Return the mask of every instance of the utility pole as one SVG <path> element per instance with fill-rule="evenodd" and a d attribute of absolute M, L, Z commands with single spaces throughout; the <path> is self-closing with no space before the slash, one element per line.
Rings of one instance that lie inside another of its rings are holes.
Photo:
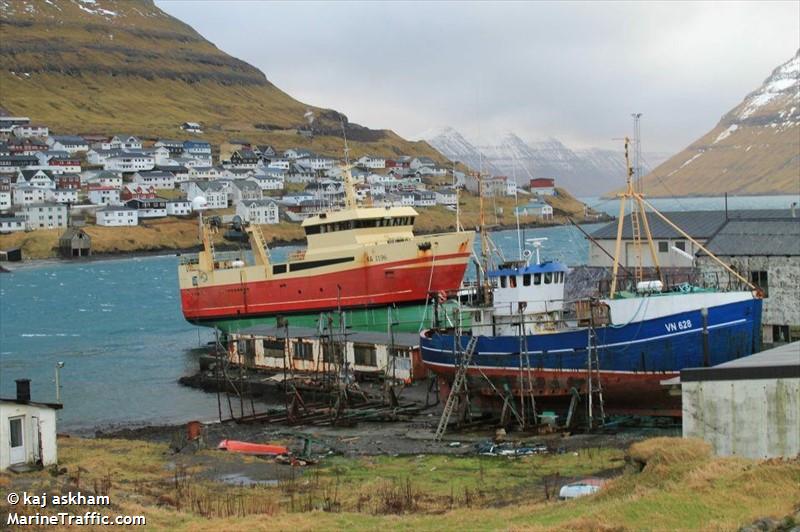
<path fill-rule="evenodd" d="M 61 403 L 61 392 L 60 375 L 60 371 L 64 366 L 64 361 L 58 361 L 55 365 L 54 372 L 55 370 L 55 377 L 56 399 L 56 403 Z"/>

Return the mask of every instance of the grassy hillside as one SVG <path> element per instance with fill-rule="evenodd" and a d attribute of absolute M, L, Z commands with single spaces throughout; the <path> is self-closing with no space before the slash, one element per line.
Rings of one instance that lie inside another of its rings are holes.
<path fill-rule="evenodd" d="M 340 113 L 299 102 L 272 84 L 258 69 L 219 50 L 190 27 L 160 10 L 149 0 L 97 0 L 91 3 L 78 1 L 16 0 L 0 2 L 0 106 L 12 114 L 30 116 L 34 122 L 48 124 L 54 132 L 67 133 L 131 133 L 145 138 L 182 137 L 179 125 L 186 121 L 200 122 L 206 131 L 202 138 L 217 144 L 232 137 L 245 137 L 253 142 L 273 144 L 281 149 L 300 145 L 326 154 L 342 156 L 341 121 L 347 119 Z M 424 142 L 408 142 L 389 130 L 372 130 L 348 123 L 346 131 L 356 157 L 367 152 L 381 155 L 416 154 L 443 160 L 441 155 Z M 310 110 L 314 112 L 316 137 L 308 140 L 297 133 L 297 128 L 307 124 L 303 114 Z"/>
<path fill-rule="evenodd" d="M 635 444 L 627 451 L 599 448 L 558 455 L 531 456 L 513 460 L 504 457 L 388 456 L 356 458 L 327 457 L 318 466 L 296 469 L 251 457 L 241 457 L 213 450 L 174 455 L 167 452 L 167 445 L 138 441 L 70 438 L 59 440 L 60 465 L 67 472 L 56 479 L 46 471 L 21 475 L 0 474 L 0 487 L 4 492 L 28 490 L 55 492 L 64 484 L 87 493 L 109 494 L 114 507 L 101 510 L 106 514 L 145 515 L 148 530 L 554 530 L 733 530 L 763 517 L 785 518 L 786 531 L 794 525 L 800 493 L 798 459 L 759 461 L 711 456 L 705 442 L 661 437 Z M 567 502 L 557 501 L 552 494 L 565 480 L 610 470 L 617 475 L 599 494 Z M 215 479 L 225 472 L 243 470 L 279 477 L 278 485 L 235 486 Z M 67 509 L 9 506 L 3 496 L 0 511 L 51 514 L 63 510 L 79 515 L 98 508 L 77 506 Z"/>

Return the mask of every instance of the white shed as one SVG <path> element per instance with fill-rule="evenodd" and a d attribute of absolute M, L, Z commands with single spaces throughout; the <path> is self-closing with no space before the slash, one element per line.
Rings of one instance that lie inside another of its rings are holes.
<path fill-rule="evenodd" d="M 29 466 L 48 466 L 57 463 L 56 416 L 56 410 L 61 409 L 62 404 L 34 402 L 30 400 L 30 381 L 26 379 L 16 380 L 17 386 L 17 395 L 15 399 L 0 398 L 0 441 L 2 445 L 0 452 L 0 473 L 10 467 Z"/>

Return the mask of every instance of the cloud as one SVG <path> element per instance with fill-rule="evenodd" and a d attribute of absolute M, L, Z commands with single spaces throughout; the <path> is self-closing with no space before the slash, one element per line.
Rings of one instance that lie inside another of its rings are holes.
<path fill-rule="evenodd" d="M 470 136 L 491 137 L 510 130 L 529 140 L 553 136 L 578 146 L 610 146 L 612 139 L 630 131 L 630 112 L 643 112 L 643 141 L 647 150 L 677 151 L 711 128 L 722 115 L 762 82 L 775 66 L 792 56 L 800 45 L 800 5 L 796 2 L 667 2 L 574 3 L 518 2 L 352 2 L 325 3 L 261 2 L 196 2 L 157 0 L 160 8 L 188 23 L 222 49 L 262 69 L 272 82 L 299 100 L 345 112 L 351 120 L 372 127 L 387 127 L 409 138 L 437 124 L 450 124 Z"/>

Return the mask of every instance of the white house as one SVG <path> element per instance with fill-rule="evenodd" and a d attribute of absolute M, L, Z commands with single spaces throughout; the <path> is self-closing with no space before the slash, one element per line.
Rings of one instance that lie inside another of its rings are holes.
<path fill-rule="evenodd" d="M 48 202 L 24 205 L 21 211 L 26 220 L 26 226 L 30 229 L 38 229 L 61 228 L 67 227 L 67 207 L 62 204 L 49 203 Z"/>
<path fill-rule="evenodd" d="M 200 124 L 196 122 L 185 122 L 180 126 L 182 130 L 191 133 L 198 134 L 202 134 L 202 128 Z"/>
<path fill-rule="evenodd" d="M 228 207 L 228 192 L 226 187 L 221 186 L 219 182 L 193 181 L 189 181 L 180 184 L 181 190 L 185 192 L 189 201 L 193 201 L 196 197 L 202 197 L 206 199 L 206 209 L 222 209 Z"/>
<path fill-rule="evenodd" d="M 382 169 L 386 167 L 386 162 L 385 158 L 381 157 L 376 157 L 365 155 L 357 160 L 357 164 L 366 168 L 371 169 Z"/>
<path fill-rule="evenodd" d="M 78 189 L 64 188 L 62 189 L 55 189 L 50 191 L 49 200 L 57 203 L 70 204 L 74 204 L 78 203 Z"/>
<path fill-rule="evenodd" d="M 155 147 L 152 152 L 154 159 L 156 165 L 163 165 L 168 163 L 171 159 L 171 154 L 169 149 L 165 146 L 161 146 L 159 147 Z"/>
<path fill-rule="evenodd" d="M 551 178 L 535 178 L 530 180 L 530 192 L 539 195 L 555 195 L 555 180 Z"/>
<path fill-rule="evenodd" d="M 247 179 L 237 179 L 231 181 L 228 188 L 230 198 L 233 205 L 237 205 L 239 202 L 249 200 L 258 200 L 262 198 L 262 190 L 257 183 Z"/>
<path fill-rule="evenodd" d="M 449 187 L 443 187 L 436 190 L 436 203 L 442 205 L 456 205 L 457 201 L 457 196 L 456 189 Z"/>
<path fill-rule="evenodd" d="M 421 207 L 430 207 L 436 205 L 436 195 L 434 192 L 426 191 L 417 191 L 413 192 L 414 202 L 414 206 Z"/>
<path fill-rule="evenodd" d="M 52 150 L 65 151 L 71 154 L 74 154 L 78 152 L 85 152 L 89 150 L 89 144 L 81 137 L 77 136 L 55 135 L 49 135 L 46 140 Z"/>
<path fill-rule="evenodd" d="M 166 205 L 166 209 L 167 215 L 180 216 L 185 216 L 191 214 L 192 210 L 192 205 L 190 201 L 185 199 L 173 199 L 167 201 Z"/>
<path fill-rule="evenodd" d="M 288 149 L 284 151 L 283 155 L 288 159 L 294 161 L 294 160 L 303 159 L 310 157 L 314 154 L 308 150 L 299 149 L 291 148 L 293 149 Z"/>
<path fill-rule="evenodd" d="M 85 172 L 81 174 L 82 182 L 88 185 L 93 185 L 105 187 L 120 188 L 124 182 L 120 174 L 108 171 L 102 171 L 98 172 L 94 171 L 92 172 Z"/>
<path fill-rule="evenodd" d="M 95 205 L 120 205 L 120 190 L 112 187 L 96 186 L 92 186 L 88 188 L 88 198 L 90 202 Z"/>
<path fill-rule="evenodd" d="M 275 224 L 279 223 L 279 209 L 276 201 L 266 199 L 260 200 L 245 200 L 239 203 L 236 208 L 236 212 L 244 221 L 255 224 Z"/>
<path fill-rule="evenodd" d="M 97 225 L 104 226 L 134 226 L 138 225 L 138 211 L 134 208 L 123 206 L 107 206 L 96 211 L 96 217 Z"/>
<path fill-rule="evenodd" d="M 9 467 L 25 465 L 37 465 L 43 467 L 57 464 L 56 411 L 62 408 L 62 404 L 33 402 L 30 397 L 30 381 L 26 379 L 16 380 L 17 386 L 16 398 L 0 398 L 0 440 L 3 444 L 0 454 L 0 472 L 6 471 Z"/>
<path fill-rule="evenodd" d="M 24 217 L 18 216 L 0 216 L 0 233 L 7 233 L 25 230 L 25 221 Z"/>
<path fill-rule="evenodd" d="M 415 157 L 410 161 L 409 166 L 412 169 L 416 170 L 420 169 L 424 167 L 432 168 L 436 166 L 436 164 L 434 160 L 428 157 Z"/>
<path fill-rule="evenodd" d="M 313 170 L 327 170 L 332 169 L 335 163 L 334 159 L 324 156 L 312 155 L 306 159 Z"/>
<path fill-rule="evenodd" d="M 12 205 L 12 192 L 9 190 L 0 190 L 0 211 L 8 210 Z"/>
<path fill-rule="evenodd" d="M 167 216 L 166 206 L 167 200 L 162 198 L 133 199 L 126 202 L 126 206 L 137 209 L 139 218 L 148 218 L 163 217 Z"/>
<path fill-rule="evenodd" d="M 22 138 L 29 138 L 33 137 L 46 138 L 49 134 L 49 128 L 43 125 L 26 124 L 22 125 L 13 126 L 12 132 L 15 137 Z"/>
<path fill-rule="evenodd" d="M 212 160 L 211 144 L 203 141 L 186 141 L 182 144 L 184 148 L 183 155 L 187 157 L 204 160 L 210 165 Z"/>
<path fill-rule="evenodd" d="M 143 152 L 123 152 L 120 154 L 106 159 L 104 166 L 104 170 L 123 172 L 132 172 L 153 170 L 155 164 L 155 160 L 153 156 Z"/>
<path fill-rule="evenodd" d="M 13 205 L 27 205 L 47 202 L 50 196 L 50 189 L 41 188 L 29 186 L 15 186 L 13 189 Z"/>
<path fill-rule="evenodd" d="M 108 143 L 108 149 L 116 149 L 114 148 L 129 150 L 138 150 L 142 149 L 142 142 L 137 137 L 130 135 L 119 134 L 113 136 Z"/>
<path fill-rule="evenodd" d="M 540 218 L 544 220 L 549 220 L 553 218 L 553 207 L 546 203 L 537 201 L 533 201 L 525 205 L 517 207 L 516 211 L 519 216 L 528 216 Z"/>
<path fill-rule="evenodd" d="M 138 172 L 133 175 L 133 182 L 139 184 L 148 186 L 152 186 L 156 189 L 171 189 L 175 188 L 175 176 L 171 172 L 161 171 L 148 171 L 146 172 Z"/>
<path fill-rule="evenodd" d="M 290 170 L 290 162 L 288 158 L 280 157 L 274 157 L 276 158 L 271 158 L 267 168 L 273 168 L 286 170 Z"/>
<path fill-rule="evenodd" d="M 49 189 L 56 189 L 56 183 L 51 172 L 46 170 L 20 170 L 17 175 L 16 186 L 28 186 Z"/>

